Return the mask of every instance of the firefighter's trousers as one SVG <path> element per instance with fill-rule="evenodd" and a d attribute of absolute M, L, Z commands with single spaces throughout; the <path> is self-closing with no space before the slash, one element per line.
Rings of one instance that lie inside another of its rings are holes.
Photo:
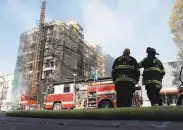
<path fill-rule="evenodd" d="M 133 83 L 129 82 L 118 82 L 115 84 L 115 88 L 117 93 L 117 107 L 129 107 L 133 104 L 132 103 L 133 94 L 135 90 L 135 85 Z"/>
<path fill-rule="evenodd" d="M 147 91 L 147 95 L 150 101 L 152 106 L 156 104 L 158 104 L 160 107 L 162 104 L 162 102 L 161 97 L 159 93 L 161 89 L 161 87 L 157 87 L 157 85 L 155 84 L 149 84 L 145 85 Z"/>

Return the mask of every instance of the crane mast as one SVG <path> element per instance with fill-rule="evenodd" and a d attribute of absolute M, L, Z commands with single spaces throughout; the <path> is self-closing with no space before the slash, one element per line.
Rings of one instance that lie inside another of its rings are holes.
<path fill-rule="evenodd" d="M 43 0 L 42 3 L 40 18 L 39 25 L 38 37 L 36 38 L 38 39 L 37 42 L 38 42 L 36 48 L 34 60 L 33 73 L 32 91 L 32 93 L 33 99 L 37 101 L 37 98 L 38 84 L 41 77 L 42 72 L 43 60 L 44 55 L 45 41 L 46 43 L 45 38 L 45 25 L 44 27 L 45 21 L 45 16 L 46 4 L 46 0 Z"/>

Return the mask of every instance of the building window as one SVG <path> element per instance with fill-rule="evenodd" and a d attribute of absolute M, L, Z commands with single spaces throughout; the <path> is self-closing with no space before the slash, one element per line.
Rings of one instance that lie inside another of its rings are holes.
<path fill-rule="evenodd" d="M 49 71 L 44 71 L 44 77 L 50 78 L 52 76 L 52 72 L 54 71 L 51 70 L 47 70 Z"/>
<path fill-rule="evenodd" d="M 7 95 L 5 94 L 3 94 L 2 97 L 2 99 L 6 99 Z"/>
<path fill-rule="evenodd" d="M 0 82 L 0 88 L 3 87 L 3 82 Z"/>
<path fill-rule="evenodd" d="M 70 91 L 70 86 L 68 85 L 65 86 L 64 84 L 64 93 L 69 93 Z"/>
<path fill-rule="evenodd" d="M 5 89 L 3 92 L 4 97 L 5 96 L 7 95 L 7 91 Z"/>
<path fill-rule="evenodd" d="M 51 56 L 52 54 L 51 50 L 48 48 L 46 48 L 44 52 L 44 56 Z"/>
<path fill-rule="evenodd" d="M 11 85 L 13 85 L 14 81 L 13 79 L 11 82 Z"/>
<path fill-rule="evenodd" d="M 32 71 L 33 69 L 33 64 L 31 62 L 28 66 L 28 71 Z"/>
<path fill-rule="evenodd" d="M 53 59 L 46 59 L 45 63 L 45 67 L 54 67 L 54 64 Z"/>
<path fill-rule="evenodd" d="M 2 89 L 5 91 L 9 90 L 8 89 L 8 86 L 7 86 Z"/>
<path fill-rule="evenodd" d="M 4 87 L 8 87 L 9 85 L 9 81 L 7 81 L 6 80 L 5 85 Z"/>

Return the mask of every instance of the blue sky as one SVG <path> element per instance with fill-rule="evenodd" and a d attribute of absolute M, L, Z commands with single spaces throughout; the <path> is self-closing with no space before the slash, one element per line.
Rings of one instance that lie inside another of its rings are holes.
<path fill-rule="evenodd" d="M 133 56 L 139 61 L 146 55 L 145 51 L 148 46 L 156 48 L 156 49 L 160 54 L 159 58 L 164 62 L 176 60 L 177 49 L 174 45 L 168 24 L 168 20 L 171 13 L 172 7 L 175 0 L 106 0 L 47 0 L 46 20 L 74 20 L 80 23 L 84 27 L 85 33 L 85 39 L 92 44 L 98 44 L 102 46 L 104 51 L 110 54 L 114 57 L 117 57 L 122 54 L 122 52 L 125 47 L 129 47 Z M 36 25 L 36 20 L 39 20 L 40 9 L 41 5 L 41 0 L 0 0 L 0 69 L 0 74 L 11 73 L 14 71 L 16 60 L 20 35 L 22 32 L 26 31 Z"/>

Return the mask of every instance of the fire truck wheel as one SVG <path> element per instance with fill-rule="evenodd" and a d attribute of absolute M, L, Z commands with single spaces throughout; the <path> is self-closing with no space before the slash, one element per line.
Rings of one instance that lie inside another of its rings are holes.
<path fill-rule="evenodd" d="M 178 107 L 179 105 L 183 106 L 183 94 L 179 96 L 177 103 Z"/>
<path fill-rule="evenodd" d="M 183 95 L 180 100 L 182 101 L 180 101 L 181 103 L 182 104 L 179 104 L 183 106 Z"/>
<path fill-rule="evenodd" d="M 61 103 L 58 103 L 58 102 L 54 104 L 53 109 L 54 110 L 61 110 L 62 108 L 62 107 Z"/>
<path fill-rule="evenodd" d="M 112 101 L 105 99 L 106 100 L 102 100 L 99 104 L 99 108 L 113 108 L 113 104 Z"/>

